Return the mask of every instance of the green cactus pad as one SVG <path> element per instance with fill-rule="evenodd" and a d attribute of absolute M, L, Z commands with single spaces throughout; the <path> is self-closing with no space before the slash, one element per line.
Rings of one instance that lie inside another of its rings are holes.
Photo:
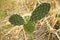
<path fill-rule="evenodd" d="M 24 29 L 28 34 L 32 34 L 35 28 L 35 24 L 31 22 L 26 23 L 28 24 L 24 24 Z"/>
<path fill-rule="evenodd" d="M 23 25 L 24 24 L 24 20 L 23 19 L 20 15 L 15 14 L 13 15 L 9 18 L 9 22 L 14 25 Z"/>
<path fill-rule="evenodd" d="M 49 3 L 43 3 L 38 6 L 36 8 L 32 13 L 32 15 L 30 19 L 30 21 L 36 22 L 36 21 L 41 19 L 41 18 L 45 17 L 45 15 L 49 12 L 50 8 L 51 7 Z"/>

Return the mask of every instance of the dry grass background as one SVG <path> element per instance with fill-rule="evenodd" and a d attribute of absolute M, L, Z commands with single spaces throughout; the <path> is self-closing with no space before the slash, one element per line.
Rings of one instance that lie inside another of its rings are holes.
<path fill-rule="evenodd" d="M 32 37 L 33 35 L 34 40 L 60 40 L 60 18 L 58 17 L 56 17 L 58 12 L 60 9 L 60 0 L 13 0 L 7 1 L 5 0 L 4 10 L 5 9 L 7 13 L 6 16 L 7 14 L 7 16 L 0 20 L 0 30 L 1 28 L 0 33 L 0 40 L 30 40 L 30 39 L 29 35 L 25 32 L 21 24 L 21 26 L 14 26 L 9 23 L 8 19 L 10 16 L 11 15 L 15 13 L 19 14 L 23 16 L 28 15 L 30 15 L 32 11 L 36 8 L 37 4 L 39 5 L 40 4 L 44 2 L 47 2 L 51 4 L 51 9 L 49 13 L 50 14 L 47 14 L 45 18 L 42 19 L 37 22 L 35 28 L 35 32 L 34 30 Z M 1 22 L 1 20 L 2 20 L 2 21 Z"/>

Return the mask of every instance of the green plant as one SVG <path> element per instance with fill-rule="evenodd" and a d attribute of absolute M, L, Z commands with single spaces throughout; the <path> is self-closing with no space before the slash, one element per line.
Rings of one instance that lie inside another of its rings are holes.
<path fill-rule="evenodd" d="M 23 19 L 20 15 L 16 14 L 13 15 L 9 18 L 9 21 L 11 24 L 14 24 L 14 25 L 24 25 L 23 27 L 24 27 L 25 32 L 27 32 L 28 34 L 30 34 L 31 40 L 33 40 L 32 36 L 31 36 L 35 28 L 35 22 L 43 18 L 43 17 L 45 17 L 46 14 L 49 12 L 50 9 L 50 4 L 49 3 L 42 3 L 42 4 L 40 4 L 39 6 L 36 7 L 36 9 L 32 13 L 31 17 L 27 19 L 28 20 L 26 24 L 25 21 Z M 29 19 L 29 20 L 28 19 Z"/>
<path fill-rule="evenodd" d="M 33 22 L 29 21 L 28 23 L 24 24 L 24 28 L 27 33 L 31 34 L 34 30 L 35 26 L 34 28 L 35 24 Z"/>
<path fill-rule="evenodd" d="M 41 19 L 42 18 L 49 12 L 50 8 L 50 4 L 48 3 L 42 3 L 42 4 L 36 7 L 36 8 L 32 13 L 30 21 L 36 22 L 36 21 Z"/>
<path fill-rule="evenodd" d="M 9 22 L 14 25 L 23 25 L 24 24 L 24 20 L 23 19 L 20 15 L 15 14 L 13 15 L 9 18 Z"/>
<path fill-rule="evenodd" d="M 29 15 L 27 16 L 28 15 L 24 16 L 24 20 L 26 24 L 30 19 L 30 16 Z"/>

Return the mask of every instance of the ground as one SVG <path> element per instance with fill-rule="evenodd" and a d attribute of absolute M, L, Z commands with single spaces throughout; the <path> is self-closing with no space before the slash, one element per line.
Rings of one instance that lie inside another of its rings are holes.
<path fill-rule="evenodd" d="M 60 4 L 59 6 L 60 1 L 58 0 L 41 0 L 43 1 L 39 0 L 11 0 L 9 1 L 5 1 L 4 3 L 4 7 L 0 8 L 1 10 L 0 11 L 3 10 L 2 12 L 4 12 L 4 10 L 5 10 L 7 14 L 3 14 L 4 13 L 0 14 L 1 15 L 3 16 L 1 17 L 0 15 L 0 20 L 1 18 L 0 23 L 0 40 L 30 40 L 30 38 L 28 34 L 24 31 L 23 25 L 19 26 L 14 26 L 11 24 L 10 24 L 8 20 L 9 20 L 9 18 L 12 14 L 16 14 L 16 13 L 24 17 L 26 15 L 30 15 L 32 12 L 37 6 L 38 5 L 44 2 L 47 2 L 51 4 L 51 8 L 49 13 L 43 18 L 37 22 L 36 23 L 35 28 L 35 32 L 34 30 L 32 37 L 33 35 L 34 40 L 60 40 L 60 17 L 59 19 L 58 15 L 60 11 L 59 12 L 60 8 Z M 0 5 L 1 5 L 1 4 L 0 3 Z"/>

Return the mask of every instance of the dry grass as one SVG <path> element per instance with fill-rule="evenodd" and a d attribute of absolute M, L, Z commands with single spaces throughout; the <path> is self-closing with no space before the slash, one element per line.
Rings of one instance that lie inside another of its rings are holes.
<path fill-rule="evenodd" d="M 11 6 L 9 1 L 8 0 L 9 4 L 7 2 L 7 6 L 8 6 L 6 10 L 7 10 L 7 16 L 8 14 L 7 18 L 3 19 L 3 21 L 0 21 L 0 27 L 1 25 L 0 30 L 1 28 L 0 33 L 0 40 L 30 40 L 30 38 L 28 34 L 26 33 L 25 32 L 22 25 L 20 26 L 15 26 L 11 25 L 8 21 L 8 17 L 14 13 L 19 13 L 21 15 L 31 14 L 31 13 L 36 7 L 38 2 L 38 6 L 40 3 L 47 2 L 51 4 L 51 6 L 52 6 L 50 11 L 49 14 L 48 13 L 46 17 L 42 19 L 37 22 L 35 28 L 35 32 L 34 30 L 32 37 L 33 35 L 34 40 L 60 40 L 60 25 L 57 24 L 60 24 L 60 18 L 56 17 L 57 15 L 57 11 L 60 10 L 60 4 L 59 6 L 60 1 L 58 0 L 59 1 L 53 0 L 54 1 L 50 0 L 41 0 L 43 1 L 39 0 L 13 0 L 10 2 L 14 2 L 16 4 L 15 7 Z M 59 27 L 58 28 L 58 26 L 59 26 Z"/>

